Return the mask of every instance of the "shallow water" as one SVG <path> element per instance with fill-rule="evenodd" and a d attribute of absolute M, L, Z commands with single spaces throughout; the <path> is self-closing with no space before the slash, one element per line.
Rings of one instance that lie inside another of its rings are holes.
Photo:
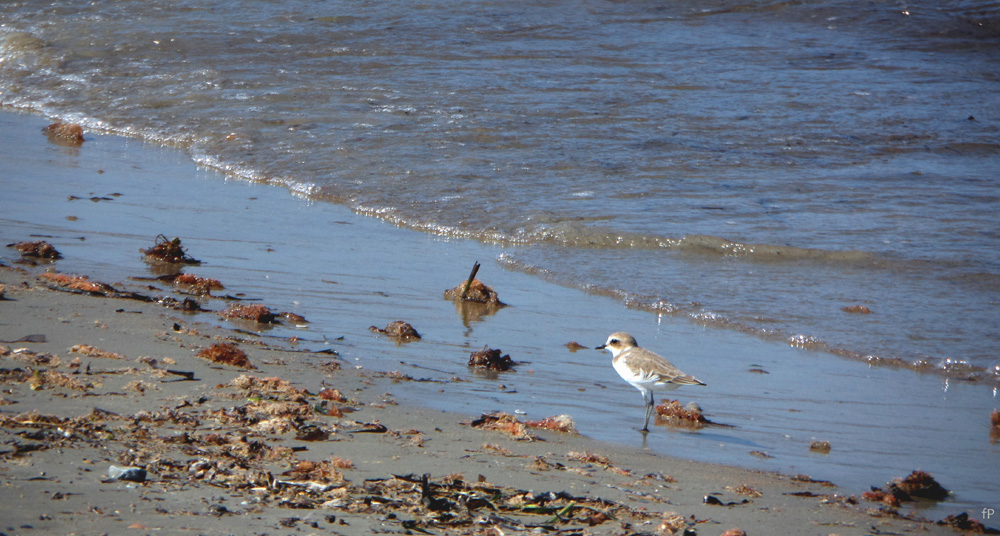
<path fill-rule="evenodd" d="M 637 392 L 613 374 L 608 353 L 589 350 L 570 352 L 564 345 L 573 340 L 590 347 L 601 344 L 611 330 L 629 329 L 642 345 L 669 356 L 679 366 L 709 384 L 672 393 L 683 401 L 697 401 L 713 421 L 726 425 L 689 433 L 656 426 L 645 442 L 651 450 L 684 458 L 779 471 L 835 481 L 842 492 L 853 495 L 919 468 L 930 472 L 956 496 L 924 514 L 934 518 L 995 506 L 1000 446 L 989 441 L 988 415 L 996 405 L 996 393 L 989 385 L 861 364 L 730 330 L 699 326 L 681 318 L 628 309 L 616 298 L 588 294 L 505 268 L 503 247 L 415 232 L 351 213 L 344 207 L 287 196 L 280 189 L 224 179 L 216 173 L 197 170 L 178 153 L 126 139 L 95 135 L 79 149 L 49 144 L 42 135 L 23 137 L 46 124 L 38 117 L 1 114 L 0 155 L 9 164 L 0 173 L 5 195 L 0 204 L 0 241 L 4 244 L 42 234 L 66 256 L 55 264 L 58 271 L 89 274 L 110 283 L 154 275 L 139 253 L 160 233 L 181 236 L 189 253 L 205 263 L 185 271 L 223 280 L 229 292 L 260 299 L 274 309 L 295 311 L 311 321 L 307 329 L 280 327 L 262 332 L 262 336 L 299 336 L 301 348 L 335 348 L 347 362 L 375 370 L 395 370 L 422 381 L 398 383 L 390 392 L 398 401 L 474 415 L 495 410 L 526 413 L 528 419 L 570 413 L 583 435 L 640 446 L 641 401 Z M 473 260 L 482 261 L 481 275 L 512 306 L 480 319 L 465 319 L 441 293 L 464 279 Z M 485 345 L 501 349 L 520 362 L 517 372 L 488 376 L 467 368 L 468 353 Z M 401 347 L 367 330 L 397 319 L 410 320 L 425 338 Z M 828 456 L 809 452 L 809 442 L 827 440 L 834 447 Z M 221 323 L 214 314 L 201 314 L 188 320 Z M 108 196 L 112 201 L 73 200 L 69 197 Z M 15 253 L 3 247 L 0 257 L 9 265 Z M 763 452 L 774 458 L 759 459 L 752 451 Z"/>
<path fill-rule="evenodd" d="M 896 360 L 922 368 L 975 369 L 983 376 L 1000 354 L 1000 221 L 997 159 L 1000 154 L 1000 11 L 995 4 L 953 0 L 927 5 L 847 1 L 575 2 L 373 3 L 240 0 L 90 3 L 27 0 L 0 4 L 0 103 L 147 140 L 177 145 L 198 162 L 244 178 L 283 185 L 296 192 L 444 237 L 467 237 L 504 246 L 506 266 L 621 299 L 630 306 L 869 360 Z M 847 315 L 842 307 L 869 306 L 872 315 Z"/>

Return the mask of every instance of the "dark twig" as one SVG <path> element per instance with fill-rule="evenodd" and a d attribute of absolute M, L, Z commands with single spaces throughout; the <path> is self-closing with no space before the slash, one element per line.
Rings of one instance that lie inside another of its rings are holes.
<path fill-rule="evenodd" d="M 461 294 L 461 300 L 465 300 L 468 292 L 473 281 L 480 267 L 480 262 L 476 261 L 473 267 L 465 285 Z"/>

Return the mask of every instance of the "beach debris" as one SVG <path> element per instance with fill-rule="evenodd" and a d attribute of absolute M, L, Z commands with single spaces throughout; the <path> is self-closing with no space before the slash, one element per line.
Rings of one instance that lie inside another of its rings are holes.
<path fill-rule="evenodd" d="M 578 434 L 573 420 L 570 415 L 563 414 L 563 415 L 554 416 L 535 421 L 529 420 L 524 422 L 525 425 L 532 428 L 541 428 L 568 434 Z"/>
<path fill-rule="evenodd" d="M 327 388 L 322 388 L 317 394 L 321 399 L 330 401 L 339 402 L 344 402 L 347 400 L 339 390 L 335 389 Z"/>
<path fill-rule="evenodd" d="M 205 278 L 192 274 L 180 274 L 172 275 L 168 274 L 157 278 L 171 283 L 178 287 L 181 287 L 194 294 L 205 296 L 210 296 L 212 290 L 225 290 L 224 286 L 218 279 Z"/>
<path fill-rule="evenodd" d="M 566 454 L 566 459 L 586 464 L 598 465 L 608 471 L 624 476 L 630 475 L 631 471 L 615 466 L 607 456 L 589 452 L 579 452 L 571 451 Z"/>
<path fill-rule="evenodd" d="M 168 239 L 165 235 L 161 234 L 155 238 L 154 246 L 148 249 L 140 250 L 145 256 L 147 260 L 169 263 L 174 264 L 180 263 L 187 264 L 200 264 L 200 261 L 189 256 L 182 246 L 180 238 Z"/>
<path fill-rule="evenodd" d="M 495 290 L 488 286 L 478 279 L 474 279 L 469 283 L 464 282 L 453 288 L 445 291 L 444 296 L 448 300 L 478 303 L 499 309 L 507 305 L 500 301 Z"/>
<path fill-rule="evenodd" d="M 91 345 L 79 344 L 70 348 L 70 352 L 84 355 L 85 356 L 93 358 L 98 358 L 122 360 L 127 359 L 124 355 L 99 349 Z"/>
<path fill-rule="evenodd" d="M 31 374 L 27 381 L 30 389 L 34 391 L 38 391 L 56 387 L 85 392 L 94 387 L 92 384 L 79 381 L 64 373 L 51 369 L 41 370 L 36 368 Z"/>
<path fill-rule="evenodd" d="M 481 267 L 480 263 L 475 260 L 473 268 L 472 268 L 464 286 L 462 287 L 462 291 L 459 296 L 459 299 L 463 300 L 467 299 L 470 288 L 472 283 L 475 279 L 475 277 Z"/>
<path fill-rule="evenodd" d="M 813 440 L 810 444 L 810 451 L 819 453 L 824 454 L 829 454 L 831 450 L 831 446 L 830 442 L 826 441 L 821 441 Z"/>
<path fill-rule="evenodd" d="M 753 498 L 758 498 L 764 495 L 763 493 L 756 489 L 746 484 L 742 484 L 742 485 L 734 487 L 726 487 L 727 490 L 732 491 L 737 494 L 742 495 Z"/>
<path fill-rule="evenodd" d="M 445 299 L 452 300 L 466 324 L 470 321 L 479 321 L 484 316 L 493 314 L 507 305 L 500 301 L 496 292 L 491 288 L 475 277 L 480 266 L 476 261 L 468 278 L 457 286 L 444 292 Z"/>
<path fill-rule="evenodd" d="M 276 315 L 270 311 L 269 307 L 259 304 L 242 305 L 240 304 L 233 304 L 226 310 L 220 313 L 223 318 L 245 320 L 261 323 L 276 323 Z"/>
<path fill-rule="evenodd" d="M 575 341 L 568 342 L 564 345 L 570 352 L 574 353 L 579 350 L 584 349 L 589 349 L 589 347 L 584 346 Z"/>
<path fill-rule="evenodd" d="M 711 495 L 705 495 L 703 499 L 703 503 L 707 505 L 719 506 L 723 506 L 727 507 L 732 506 L 737 506 L 749 503 L 750 502 L 747 498 L 740 501 L 723 501 L 714 495 L 710 494 Z"/>
<path fill-rule="evenodd" d="M 678 400 L 671 400 L 663 399 L 660 405 L 655 406 L 656 418 L 656 424 L 663 424 L 671 426 L 694 428 L 699 428 L 712 424 L 704 415 L 700 407 L 696 402 L 689 402 L 686 406 L 682 406 Z"/>
<path fill-rule="evenodd" d="M 46 282 L 49 288 L 60 291 L 116 298 L 132 299 L 148 302 L 153 300 L 149 297 L 138 293 L 119 290 L 108 284 L 91 280 L 85 275 L 70 275 L 52 272 L 38 274 L 38 278 Z"/>
<path fill-rule="evenodd" d="M 846 306 L 841 308 L 841 310 L 847 313 L 854 314 L 870 314 L 871 310 L 867 306 L 861 305 L 855 305 L 851 306 Z"/>
<path fill-rule="evenodd" d="M 977 534 L 1000 534 L 1000 530 L 987 527 L 980 522 L 971 518 L 966 511 L 956 515 L 948 515 L 945 519 L 935 522 L 940 526 L 948 526 L 961 531 Z"/>
<path fill-rule="evenodd" d="M 281 312 L 277 315 L 283 317 L 295 324 L 309 324 L 308 320 L 303 316 L 295 313 L 289 312 Z"/>
<path fill-rule="evenodd" d="M 913 472 L 905 478 L 896 482 L 899 489 L 911 496 L 933 500 L 943 500 L 949 495 L 949 491 L 943 487 L 928 473 L 918 470 Z"/>
<path fill-rule="evenodd" d="M 405 342 L 422 339 L 420 335 L 410 324 L 403 321 L 392 321 L 383 330 L 375 326 L 370 326 L 370 331 L 383 334 Z"/>
<path fill-rule="evenodd" d="M 53 122 L 42 129 L 43 133 L 47 134 L 51 140 L 64 144 L 72 146 L 80 146 L 85 140 L 82 125 L 71 123 Z"/>
<path fill-rule="evenodd" d="M 250 362 L 246 354 L 232 343 L 218 343 L 200 351 L 195 356 L 217 363 L 229 365 L 248 369 L 252 369 L 256 368 Z"/>
<path fill-rule="evenodd" d="M 57 260 L 63 257 L 52 245 L 45 241 L 34 241 L 32 242 L 21 242 L 9 244 L 7 246 L 18 250 L 23 257 L 30 257 L 44 259 Z"/>
<path fill-rule="evenodd" d="M 884 488 L 873 487 L 861 495 L 863 499 L 874 502 L 881 502 L 893 508 L 898 508 L 902 502 L 913 502 L 915 497 L 938 501 L 947 497 L 950 493 L 944 488 L 927 472 L 916 470 L 906 477 L 889 482 Z"/>
<path fill-rule="evenodd" d="M 113 286 L 103 283 L 90 280 L 88 276 L 84 275 L 72 275 L 50 272 L 39 274 L 38 278 L 49 282 L 55 286 L 65 289 L 74 290 L 87 293 L 103 294 L 114 293 L 118 291 Z"/>
<path fill-rule="evenodd" d="M 82 200 L 86 199 L 96 203 L 103 201 L 111 201 L 115 199 L 113 198 L 119 197 L 123 194 L 119 193 L 113 193 L 106 196 L 100 196 L 82 197 L 74 195 L 69 195 L 68 198 L 69 201 Z M 71 216 L 70 218 L 76 218 Z M 69 221 L 75 221 L 74 219 Z"/>
<path fill-rule="evenodd" d="M 6 343 L 10 344 L 19 343 L 43 343 L 47 342 L 47 337 L 43 334 L 31 334 L 19 338 L 15 340 L 0 340 L 0 343 Z"/>
<path fill-rule="evenodd" d="M 136 467 L 119 467 L 111 465 L 107 471 L 107 475 L 110 480 L 127 481 L 140 483 L 145 481 L 147 476 L 147 471 L 144 469 Z"/>
<path fill-rule="evenodd" d="M 746 532 L 741 529 L 737 527 L 735 527 L 727 530 L 722 533 L 721 536 L 747 536 Z"/>
<path fill-rule="evenodd" d="M 540 438 L 529 433 L 525 424 L 518 421 L 515 416 L 504 412 L 483 413 L 480 418 L 473 420 L 470 424 L 472 427 L 501 432 L 506 434 L 517 440 L 533 441 Z"/>
<path fill-rule="evenodd" d="M 682 535 L 687 531 L 688 527 L 687 519 L 675 512 L 665 512 L 663 515 L 663 519 L 657 529 L 657 533 L 662 534 L 667 536 Z"/>
<path fill-rule="evenodd" d="M 492 349 L 486 346 L 481 350 L 471 353 L 468 362 L 468 367 L 480 368 L 493 371 L 508 371 L 512 369 L 515 364 L 509 355 L 500 355 L 503 353 L 498 349 Z"/>

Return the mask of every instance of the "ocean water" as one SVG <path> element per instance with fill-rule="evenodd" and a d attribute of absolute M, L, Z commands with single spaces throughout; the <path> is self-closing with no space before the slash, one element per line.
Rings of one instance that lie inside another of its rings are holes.
<path fill-rule="evenodd" d="M 195 1 L 90 3 L 28 0 L 0 4 L 0 101 L 7 107 L 32 110 L 97 129 L 181 147 L 197 162 L 249 180 L 283 185 L 300 195 L 341 204 L 405 227 L 510 246 L 503 259 L 511 268 L 543 274 L 562 284 L 620 296 L 628 305 L 873 361 L 988 375 L 1000 351 L 1000 176 L 1000 8 L 996 3 L 804 2 L 435 2 Z M 845 314 L 842 307 L 867 306 L 871 315 Z"/>
<path fill-rule="evenodd" d="M 735 382 L 703 403 L 740 422 L 764 407 L 821 406 L 832 399 L 876 420 L 880 406 L 896 417 L 918 413 L 912 389 L 948 411 L 963 427 L 986 419 L 1000 376 L 1000 4 L 955 0 L 918 5 L 902 2 L 607 1 L 493 2 L 192 1 L 87 3 L 26 1 L 0 3 L 0 106 L 83 124 L 87 129 L 176 147 L 198 164 L 247 181 L 281 186 L 310 202 L 335 205 L 443 240 L 464 239 L 482 243 L 507 269 L 627 305 L 630 315 L 592 314 L 594 324 L 648 318 L 669 331 L 713 329 L 724 353 L 712 367 L 763 365 L 790 386 L 754 395 L 752 382 Z M 945 436 L 919 448 L 896 450 L 889 432 L 882 450 L 901 456 L 950 456 L 977 501 L 985 501 L 992 484 L 977 480 L 983 455 L 994 469 L 996 452 L 970 431 L 950 450 Z M 831 367 L 841 381 L 812 395 L 790 387 L 815 368 Z M 591 408 L 585 420 L 596 429 L 620 416 L 588 405 L 589 394 L 560 393 L 570 408 Z M 698 351 L 665 335 L 661 341 L 639 341 L 663 353 Z M 788 429 L 770 424 L 757 428 L 755 442 Z M 849 392 L 862 375 L 876 399 Z M 747 336 L 755 341 L 753 364 L 740 361 Z M 799 423 L 802 435 L 816 433 L 810 416 Z M 907 441 L 921 442 L 920 425 L 910 426 Z M 832 420 L 847 409 L 839 405 L 822 414 Z M 862 449 L 872 467 L 889 464 Z M 866 306 L 871 314 L 845 313 L 852 306 Z M 695 454 L 706 446 L 696 441 L 686 447 Z M 290 241 L 301 229 L 286 224 Z"/>

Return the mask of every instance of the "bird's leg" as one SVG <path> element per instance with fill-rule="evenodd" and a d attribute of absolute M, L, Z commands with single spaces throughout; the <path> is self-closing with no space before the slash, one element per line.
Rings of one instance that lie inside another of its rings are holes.
<path fill-rule="evenodd" d="M 648 422 L 653 411 L 652 391 L 648 391 L 650 392 L 643 393 L 643 397 L 645 405 L 645 414 L 644 425 L 641 431 L 644 432 L 648 432 Z"/>

